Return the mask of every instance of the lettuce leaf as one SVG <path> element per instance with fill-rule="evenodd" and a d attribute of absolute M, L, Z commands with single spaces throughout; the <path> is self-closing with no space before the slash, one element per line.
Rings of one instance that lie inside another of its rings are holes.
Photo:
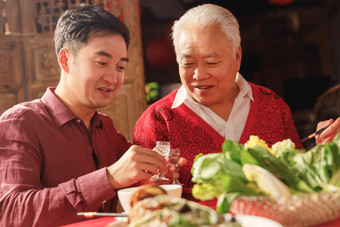
<path fill-rule="evenodd" d="M 204 155 L 200 154 L 196 156 L 193 166 L 191 170 L 193 176 L 192 180 L 195 184 L 192 193 L 195 198 L 202 200 L 206 200 L 218 198 L 217 209 L 218 213 L 224 213 L 228 212 L 233 201 L 240 195 L 254 196 L 263 195 L 256 183 L 248 181 L 242 170 L 243 165 L 250 164 L 260 166 L 268 171 L 287 185 L 290 189 L 291 193 L 301 193 L 325 190 L 333 190 L 340 186 L 340 132 L 332 141 L 325 145 L 320 145 L 316 146 L 309 151 L 296 149 L 290 146 L 286 148 L 279 149 L 275 155 L 271 154 L 268 147 L 264 146 L 254 146 L 246 149 L 243 145 L 231 140 L 226 140 L 222 146 L 222 153 L 217 153 Z"/>

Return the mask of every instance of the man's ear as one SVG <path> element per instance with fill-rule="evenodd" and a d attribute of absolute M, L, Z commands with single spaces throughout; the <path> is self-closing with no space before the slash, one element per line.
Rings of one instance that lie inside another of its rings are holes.
<path fill-rule="evenodd" d="M 62 48 L 59 53 L 58 60 L 59 64 L 63 71 L 67 72 L 68 74 L 69 70 L 70 58 L 71 54 L 66 48 Z"/>
<path fill-rule="evenodd" d="M 239 71 L 239 69 L 240 69 L 242 57 L 242 49 L 241 44 L 237 49 L 235 55 L 236 62 L 238 66 L 237 65 Z"/>
<path fill-rule="evenodd" d="M 241 45 L 237 48 L 236 52 L 236 56 L 235 56 L 237 60 L 241 62 L 242 56 L 242 49 Z"/>

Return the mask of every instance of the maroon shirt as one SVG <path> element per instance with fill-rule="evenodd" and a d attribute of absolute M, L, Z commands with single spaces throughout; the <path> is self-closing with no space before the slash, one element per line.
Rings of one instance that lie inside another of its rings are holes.
<path fill-rule="evenodd" d="M 106 167 L 118 160 L 131 145 L 121 134 L 116 131 L 110 118 L 102 114 L 96 112 L 91 120 L 92 130 L 91 135 L 82 121 L 75 116 L 61 101 L 54 93 L 54 88 L 48 88 L 46 92 L 41 99 L 19 104 L 8 110 L 0 117 L 0 226 L 55 226 L 84 220 L 75 214 L 79 212 L 105 210 L 115 211 L 115 191 L 109 182 L 106 173 Z"/>

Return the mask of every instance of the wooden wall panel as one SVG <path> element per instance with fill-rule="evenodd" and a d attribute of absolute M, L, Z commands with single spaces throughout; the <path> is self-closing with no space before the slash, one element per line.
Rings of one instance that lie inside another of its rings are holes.
<path fill-rule="evenodd" d="M 13 38 L 3 37 L 0 36 L 0 101 L 0 113 L 19 102 L 25 101 L 25 95 L 24 80 L 22 68 L 23 63 L 22 63 L 20 43 L 20 39 L 16 37 Z"/>
<path fill-rule="evenodd" d="M 25 68 L 27 80 L 26 79 L 27 87 L 27 92 L 28 100 L 36 99 L 41 97 L 41 91 L 45 91 L 48 86 L 57 86 L 60 76 L 60 71 L 54 50 L 54 45 L 52 41 L 51 42 L 51 37 L 47 37 L 42 35 L 37 35 L 33 37 L 28 38 L 27 37 L 23 43 L 23 47 L 25 55 Z"/>

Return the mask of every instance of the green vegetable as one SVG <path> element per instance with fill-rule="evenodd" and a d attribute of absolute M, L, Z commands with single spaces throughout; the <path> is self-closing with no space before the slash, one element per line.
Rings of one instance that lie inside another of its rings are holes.
<path fill-rule="evenodd" d="M 232 203 L 238 196 L 243 195 L 249 196 L 253 195 L 257 196 L 266 194 L 273 197 L 277 197 L 283 193 L 289 197 L 289 193 L 301 193 L 318 191 L 323 190 L 333 190 L 340 186 L 340 132 L 332 141 L 325 145 L 319 145 L 308 151 L 295 149 L 291 146 L 281 146 L 275 153 L 276 157 L 270 153 L 271 149 L 265 146 L 265 142 L 258 146 L 253 143 L 247 149 L 242 145 L 230 140 L 226 140 L 222 146 L 222 153 L 209 154 L 205 155 L 200 154 L 196 156 L 191 172 L 193 176 L 192 180 L 195 184 L 192 193 L 195 198 L 203 200 L 218 198 L 217 209 L 218 213 L 225 213 L 229 211 Z M 244 172 L 258 174 L 247 179 Z M 254 165 L 260 167 L 261 171 L 255 171 Z M 252 166 L 252 168 L 244 168 L 245 165 Z"/>
<path fill-rule="evenodd" d="M 219 197 L 219 195 L 237 192 L 246 195 L 260 195 L 254 188 L 248 186 L 248 181 L 244 175 L 242 170 L 242 166 L 237 162 L 232 161 L 227 159 L 224 153 L 214 153 L 212 154 L 202 155 L 198 155 L 195 159 L 192 170 L 191 169 L 193 176 L 192 181 L 196 183 L 192 190 L 192 195 L 196 198 L 202 200 L 207 200 Z M 223 203 L 228 203 L 227 207 L 231 205 L 232 200 L 224 200 Z M 225 205 L 220 208 L 224 210 Z"/>
<path fill-rule="evenodd" d="M 268 195 L 275 199 L 282 199 L 280 198 L 289 199 L 291 196 L 291 194 L 288 187 L 281 181 L 267 170 L 259 166 L 250 164 L 244 164 L 243 167 L 243 171 L 249 181 L 254 181 L 262 191 L 264 191 L 266 195 Z"/>

